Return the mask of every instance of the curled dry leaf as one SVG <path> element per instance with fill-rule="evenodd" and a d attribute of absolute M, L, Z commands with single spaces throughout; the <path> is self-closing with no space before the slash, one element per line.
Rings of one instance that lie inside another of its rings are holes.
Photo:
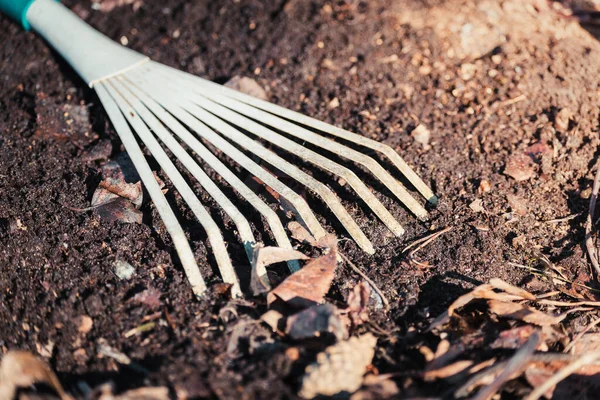
<path fill-rule="evenodd" d="M 363 377 L 374 356 L 377 339 L 372 334 L 368 333 L 360 337 L 354 337 L 329 347 L 324 352 L 317 354 L 317 360 L 306 368 L 299 395 L 304 398 L 311 399 L 319 395 L 330 396 L 346 393 L 352 393 L 359 389 L 363 381 Z"/>
<path fill-rule="evenodd" d="M 565 317 L 565 315 L 553 316 L 544 313 L 526 305 L 495 300 L 488 300 L 488 305 L 491 312 L 501 317 L 518 320 L 540 326 L 549 326 L 559 324 Z"/>
<path fill-rule="evenodd" d="M 317 337 L 324 333 L 331 333 L 339 340 L 347 339 L 348 333 L 347 329 L 341 318 L 339 311 L 336 307 L 330 304 L 323 304 L 310 307 L 298 313 L 291 316 L 287 319 L 286 333 L 293 339 L 297 340 Z"/>
<path fill-rule="evenodd" d="M 0 399 L 11 399 L 15 396 L 15 391 L 20 388 L 25 388 L 37 383 L 42 383 L 51 387 L 59 396 L 61 400 L 65 400 L 72 399 L 64 391 L 54 372 L 41 360 L 29 352 L 25 351 L 14 350 L 8 352 L 2 359 L 0 366 Z"/>
<path fill-rule="evenodd" d="M 271 264 L 281 262 L 293 260 L 301 260 L 308 259 L 308 257 L 296 250 L 277 247 L 259 247 L 254 251 L 254 255 L 252 263 L 251 282 L 250 286 L 253 294 L 257 295 L 268 292 L 271 288 L 265 267 Z"/>
<path fill-rule="evenodd" d="M 290 276 L 268 294 L 267 299 L 269 305 L 273 303 L 276 299 L 280 299 L 293 307 L 304 308 L 322 302 L 330 287 L 333 280 L 336 267 L 337 251 L 334 247 L 326 254 L 310 262 L 301 269 Z"/>
<path fill-rule="evenodd" d="M 368 306 L 367 307 L 371 292 L 370 286 L 364 281 L 356 285 L 350 293 L 348 297 L 348 308 L 346 309 L 353 325 L 357 326 L 369 320 Z"/>
<path fill-rule="evenodd" d="M 94 209 L 94 212 L 103 220 L 109 222 L 113 222 L 117 221 L 125 223 L 135 223 L 142 224 L 143 215 L 142 212 L 135 208 L 135 207 L 131 202 L 126 199 L 117 197 L 117 198 L 101 204 Z"/>
<path fill-rule="evenodd" d="M 525 290 L 510 284 L 498 278 L 492 278 L 489 282 L 491 286 L 502 291 L 524 298 L 522 299 L 533 300 L 531 301 L 537 300 L 535 296 L 529 292 Z"/>

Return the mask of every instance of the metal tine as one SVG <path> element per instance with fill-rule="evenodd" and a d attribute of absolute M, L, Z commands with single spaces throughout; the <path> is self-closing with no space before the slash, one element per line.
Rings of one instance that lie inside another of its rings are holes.
<path fill-rule="evenodd" d="M 198 94 L 186 92 L 185 95 L 192 101 L 204 109 L 229 122 L 243 128 L 272 143 L 344 179 L 375 213 L 394 234 L 398 236 L 402 235 L 404 231 L 402 227 L 386 208 L 373 194 L 358 176 L 353 171 L 265 127 L 246 117 L 216 103 Z M 410 199 L 422 208 L 413 198 L 409 195 Z M 423 211 L 426 215 L 424 208 Z"/>
<path fill-rule="evenodd" d="M 242 297 L 239 281 L 230 260 L 220 229 L 194 193 L 161 146 L 151 133 L 143 119 L 116 89 L 109 78 L 103 85 L 120 108 L 123 115 L 146 146 L 183 198 L 204 228 L 212 247 L 223 281 L 232 285 L 231 294 L 236 297 Z"/>
<path fill-rule="evenodd" d="M 123 74 L 138 87 L 143 89 L 146 93 L 166 110 L 194 131 L 233 159 L 240 165 L 273 189 L 287 200 L 295 209 L 299 217 L 306 225 L 308 229 L 317 239 L 327 235 L 325 231 L 306 202 L 303 198 L 264 169 L 235 147 L 228 142 L 206 125 L 199 119 L 180 106 L 181 98 L 176 103 L 170 100 L 173 96 L 173 92 L 167 92 L 159 87 L 157 82 L 150 82 L 143 80 L 147 78 L 140 68 Z"/>
<path fill-rule="evenodd" d="M 334 213 L 352 237 L 363 250 L 370 254 L 374 254 L 374 248 L 369 240 L 343 206 L 337 197 L 328 187 L 304 172 L 294 165 L 285 160 L 244 134 L 228 123 L 189 101 L 184 100 L 186 95 L 176 87 L 168 87 L 169 93 L 176 93 L 179 105 L 204 123 L 219 131 L 228 138 L 236 142 L 245 148 L 306 186 L 322 198 Z M 166 95 L 158 91 L 154 87 L 156 99 L 162 102 Z M 403 232 L 402 228 L 396 221 L 397 229 L 394 233 Z M 238 155 L 231 157 L 237 162 L 241 164 Z M 212 138 L 206 138 L 218 147 Z M 225 140 L 217 135 L 219 140 Z M 165 106 L 169 111 L 169 107 Z"/>
<path fill-rule="evenodd" d="M 184 78 L 189 82 L 199 85 L 208 90 L 201 93 L 217 93 L 240 101 L 257 108 L 315 129 L 365 147 L 385 155 L 417 190 L 426 198 L 429 203 L 433 205 L 437 204 L 438 199 L 431 189 L 413 170 L 392 147 L 388 145 L 343 129 L 297 112 L 245 94 L 235 90 L 185 72 L 170 67 L 162 64 L 152 63 L 152 65 Z M 300 138 L 304 139 L 304 135 Z M 325 148 L 329 148 L 328 144 Z"/>
<path fill-rule="evenodd" d="M 109 94 L 105 84 L 101 82 L 94 86 L 97 94 L 116 131 L 153 202 L 172 240 L 194 294 L 201 297 L 206 291 L 206 284 L 196 263 L 195 258 L 185 234 L 169 204 L 163 194 L 128 124 L 114 100 Z"/>
<path fill-rule="evenodd" d="M 248 225 L 247 220 L 218 187 L 210 179 L 195 161 L 164 127 L 168 127 L 174 133 L 193 151 L 206 162 L 261 214 L 265 217 L 278 245 L 284 248 L 292 249 L 291 243 L 277 214 L 265 203 L 183 126 L 170 114 L 130 81 L 123 77 L 117 77 L 118 83 L 135 96 L 133 105 L 153 131 L 182 162 L 207 190 L 219 204 L 234 220 L 242 238 L 242 228 L 246 231 L 251 227 L 243 228 L 239 227 Z M 297 260 L 292 260 L 287 263 L 291 273 L 301 268 Z M 248 254 L 251 261 L 253 256 Z M 245 235 L 249 238 L 251 233 Z M 212 186 L 211 191 L 207 189 Z"/>

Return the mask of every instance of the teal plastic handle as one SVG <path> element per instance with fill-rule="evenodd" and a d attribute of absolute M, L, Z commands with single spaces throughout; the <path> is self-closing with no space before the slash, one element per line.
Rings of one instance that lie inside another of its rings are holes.
<path fill-rule="evenodd" d="M 36 0 L 0 0 L 0 11 L 13 19 L 21 24 L 25 30 L 30 30 L 30 26 L 26 18 L 27 11 L 30 7 Z"/>

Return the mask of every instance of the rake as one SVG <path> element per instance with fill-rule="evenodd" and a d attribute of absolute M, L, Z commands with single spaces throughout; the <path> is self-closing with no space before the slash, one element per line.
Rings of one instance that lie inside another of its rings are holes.
<path fill-rule="evenodd" d="M 94 89 L 168 231 L 194 293 L 200 296 L 206 291 L 206 285 L 184 232 L 159 186 L 136 138 L 134 132 L 169 179 L 205 230 L 223 281 L 232 285 L 232 295 L 241 296 L 240 284 L 231 262 L 221 230 L 171 159 L 175 157 L 233 221 L 251 265 L 258 246 L 248 220 L 198 163 L 199 158 L 214 171 L 266 221 L 278 246 L 287 249 L 293 249 L 286 231 L 276 212 L 209 148 L 217 149 L 277 194 L 294 213 L 299 222 L 317 239 L 327 235 L 306 199 L 277 178 L 276 172 L 282 173 L 304 186 L 324 203 L 361 249 L 370 254 L 375 252 L 372 244 L 331 188 L 288 160 L 289 154 L 347 183 L 373 213 L 398 237 L 404 233 L 402 226 L 353 171 L 323 154 L 332 153 L 334 157 L 360 165 L 381 183 L 419 219 L 426 219 L 427 211 L 379 162 L 364 152 L 379 153 L 388 159 L 429 203 L 435 204 L 438 200 L 432 191 L 390 146 L 378 142 L 212 82 L 152 61 L 145 56 L 112 41 L 86 24 L 64 6 L 53 0 L 0 0 L 0 10 L 20 22 L 25 29 L 33 29 L 61 54 L 77 73 Z M 265 282 L 266 272 L 264 266 L 254 265 L 258 278 Z M 300 268 L 296 259 L 287 263 L 291 273 Z M 364 148 L 363 153 L 354 148 Z"/>

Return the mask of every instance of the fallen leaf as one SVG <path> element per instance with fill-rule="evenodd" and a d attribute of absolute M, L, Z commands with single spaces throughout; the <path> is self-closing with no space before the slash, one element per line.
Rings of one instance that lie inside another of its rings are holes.
<path fill-rule="evenodd" d="M 268 100 L 268 96 L 264 89 L 256 80 L 246 77 L 234 76 L 223 85 L 246 94 L 263 100 Z"/>
<path fill-rule="evenodd" d="M 129 201 L 123 198 L 117 197 L 96 207 L 94 211 L 101 219 L 110 222 L 136 223 L 141 224 L 143 217 L 143 213 L 139 210 Z"/>
<path fill-rule="evenodd" d="M 374 356 L 377 339 L 372 334 L 368 333 L 360 337 L 354 337 L 329 347 L 325 351 L 318 354 L 316 361 L 308 366 L 303 377 L 299 395 L 304 398 L 311 399 L 319 395 L 330 396 L 347 393 L 352 393 L 359 389 L 363 381 L 363 377 Z"/>
<path fill-rule="evenodd" d="M 491 312 L 501 317 L 518 320 L 540 326 L 548 326 L 558 324 L 565 318 L 565 315 L 555 316 L 549 315 L 525 305 L 514 303 L 495 300 L 488 300 L 488 305 Z"/>
<path fill-rule="evenodd" d="M 117 197 L 121 197 L 127 199 L 137 207 L 141 206 L 143 199 L 143 193 L 142 186 L 137 173 L 129 172 L 128 160 L 121 156 L 115 161 L 111 161 L 103 165 L 101 170 L 103 178 L 93 195 L 91 205 L 96 206 L 107 203 Z M 136 179 L 136 183 L 128 183 L 126 175 L 131 179 Z"/>
<path fill-rule="evenodd" d="M 300 260 L 309 259 L 304 254 L 296 250 L 277 247 L 257 247 L 254 252 L 254 256 L 252 262 L 251 281 L 250 286 L 253 294 L 257 295 L 268 292 L 271 288 L 270 283 L 268 279 L 267 272 L 265 267 L 271 264 L 281 262 L 293 260 Z"/>
<path fill-rule="evenodd" d="M 366 282 L 362 281 L 353 288 L 348 297 L 348 307 L 346 310 L 354 326 L 358 326 L 369 320 L 368 306 L 367 307 L 371 292 L 370 285 Z"/>
<path fill-rule="evenodd" d="M 88 334 L 86 333 L 90 332 L 93 326 L 93 319 L 87 315 L 83 315 L 79 317 L 79 321 L 78 330 L 81 333 Z"/>
<path fill-rule="evenodd" d="M 313 245 L 316 243 L 316 239 L 310 233 L 303 225 L 296 221 L 291 221 L 288 225 L 288 229 L 290 230 L 292 238 L 293 238 L 301 242 Z"/>
<path fill-rule="evenodd" d="M 269 305 L 273 303 L 278 298 L 294 307 L 304 308 L 322 302 L 330 287 L 333 280 L 336 267 L 337 251 L 334 247 L 326 254 L 310 262 L 301 269 L 290 276 L 268 294 L 267 301 Z"/>
<path fill-rule="evenodd" d="M 312 306 L 298 313 L 288 317 L 286 327 L 286 332 L 293 340 L 298 340 L 317 337 L 324 333 L 331 333 L 339 340 L 343 340 L 347 338 L 348 334 L 345 324 L 341 321 L 339 310 L 334 306 L 330 304 L 321 304 Z"/>
<path fill-rule="evenodd" d="M 433 381 L 433 380 L 450 378 L 457 375 L 464 373 L 466 371 L 474 364 L 472 360 L 461 360 L 434 370 L 428 370 L 424 372 L 423 377 L 424 381 Z"/>
<path fill-rule="evenodd" d="M 518 181 L 525 181 L 529 179 L 533 176 L 534 171 L 533 166 L 533 162 L 530 157 L 524 154 L 513 154 L 508 159 L 504 170 L 504 174 L 509 176 Z"/>
<path fill-rule="evenodd" d="M 400 391 L 396 383 L 387 376 L 369 374 L 364 377 L 361 389 L 355 393 L 350 398 L 350 400 L 376 400 L 393 398 L 398 395 Z"/>
<path fill-rule="evenodd" d="M 3 356 L 0 366 L 0 399 L 13 399 L 16 391 L 20 388 L 26 388 L 34 384 L 39 383 L 45 384 L 52 388 L 59 396 L 61 400 L 65 400 L 72 399 L 64 391 L 54 372 L 41 360 L 30 352 L 17 350 L 11 350 Z"/>
<path fill-rule="evenodd" d="M 577 340 L 572 346 L 572 353 L 574 354 L 581 355 L 586 353 L 600 350 L 600 333 L 586 333 Z"/>
<path fill-rule="evenodd" d="M 107 160 L 110 156 L 112 152 L 112 143 L 108 140 L 101 140 L 97 143 L 82 155 L 82 161 L 86 162 L 90 162 L 102 160 Z"/>
<path fill-rule="evenodd" d="M 517 349 L 521 347 L 536 330 L 535 326 L 529 325 L 526 325 L 502 331 L 495 340 L 491 343 L 490 347 L 494 349 L 500 348 L 503 349 Z"/>
<path fill-rule="evenodd" d="M 489 282 L 490 285 L 496 289 L 498 289 L 510 294 L 518 296 L 524 299 L 535 301 L 536 297 L 529 292 L 525 290 L 510 284 L 498 278 L 492 278 Z"/>

